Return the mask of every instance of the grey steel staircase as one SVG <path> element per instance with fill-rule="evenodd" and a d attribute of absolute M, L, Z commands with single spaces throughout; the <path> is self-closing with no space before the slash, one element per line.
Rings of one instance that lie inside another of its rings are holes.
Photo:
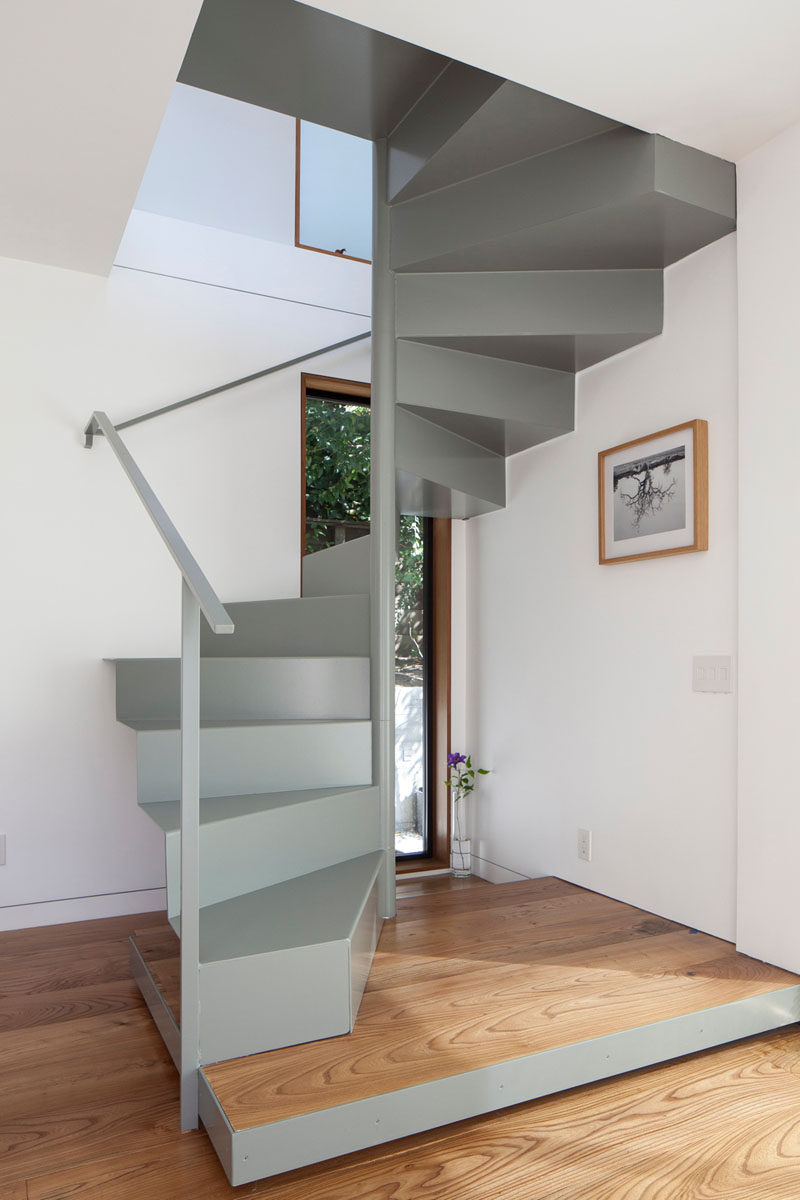
<path fill-rule="evenodd" d="M 199 1043 L 200 1065 L 351 1031 L 379 930 L 376 889 L 382 858 L 378 790 L 372 784 L 367 595 L 352 594 L 227 605 L 236 630 L 221 643 L 209 632 L 201 638 L 199 781 Z M 181 930 L 179 788 L 179 661 L 151 659 L 116 661 L 118 719 L 137 732 L 138 801 L 165 835 L 168 915 L 177 934 Z"/>
<path fill-rule="evenodd" d="M 140 802 L 165 835 L 169 918 L 195 950 L 196 989 L 184 988 L 196 1010 L 199 1051 L 182 1055 L 185 1125 L 192 1120 L 190 1084 L 197 1065 L 351 1030 L 381 921 L 393 911 L 391 803 L 395 485 L 400 512 L 468 518 L 506 505 L 506 457 L 570 432 L 575 426 L 575 374 L 662 332 L 664 267 L 735 229 L 735 175 L 730 164 L 289 0 L 206 0 L 181 73 L 181 81 L 376 140 L 373 350 L 372 536 L 307 559 L 302 598 L 229 605 L 223 617 L 236 628 L 222 640 L 204 627 L 194 671 L 195 626 L 189 621 L 190 671 L 171 659 L 117 662 L 117 713 L 137 734 Z M 152 977 L 142 987 L 169 1042 Z M 220 1124 L 213 1136 L 230 1168 L 230 1131 Z M 187 736 L 186 697 L 198 707 L 196 739 Z M 314 1160 L 307 1143 L 293 1165 Z M 197 878 L 187 882 L 186 865 L 199 862 Z M 239 1163 L 239 1178 L 257 1176 Z M 442 1109 L 430 1125 L 450 1119 Z"/>

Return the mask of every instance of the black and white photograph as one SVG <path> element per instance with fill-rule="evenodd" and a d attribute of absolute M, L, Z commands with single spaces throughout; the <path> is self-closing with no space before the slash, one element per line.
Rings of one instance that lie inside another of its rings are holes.
<path fill-rule="evenodd" d="M 682 443 L 666 450 L 620 464 L 613 468 L 614 516 L 614 536 L 616 541 L 684 528 L 686 523 L 686 445 Z"/>
<path fill-rule="evenodd" d="M 600 564 L 708 549 L 707 422 L 695 419 L 682 425 L 645 436 L 598 453 Z"/>

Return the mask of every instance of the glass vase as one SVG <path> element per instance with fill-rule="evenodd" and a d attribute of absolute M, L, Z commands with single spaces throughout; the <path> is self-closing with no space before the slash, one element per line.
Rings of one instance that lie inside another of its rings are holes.
<path fill-rule="evenodd" d="M 451 841 L 450 864 L 451 875 L 455 877 L 468 877 L 471 873 L 471 839 L 466 836 L 466 816 L 465 811 L 466 797 L 454 791 L 452 801 L 451 824 Z"/>

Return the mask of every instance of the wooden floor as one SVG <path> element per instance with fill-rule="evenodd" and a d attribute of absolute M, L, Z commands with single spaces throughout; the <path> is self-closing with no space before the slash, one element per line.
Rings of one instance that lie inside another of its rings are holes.
<path fill-rule="evenodd" d="M 353 1034 L 214 1064 L 204 1071 L 233 1130 L 239 1131 L 409 1087 L 578 1042 L 694 1012 L 799 983 L 798 977 L 737 954 L 730 944 L 552 877 L 524 882 L 409 897 L 400 901 L 397 920 L 385 924 Z"/>
<path fill-rule="evenodd" d="M 795 1027 L 534 1102 L 234 1190 L 228 1184 L 204 1133 L 178 1133 L 177 1076 L 129 973 L 127 939 L 133 931 L 158 930 L 164 917 L 148 915 L 0 934 L 0 1197 L 5 1200 L 218 1200 L 236 1196 L 265 1200 L 568 1200 L 796 1200 L 800 1195 L 800 1031 Z M 721 956 L 678 968 L 670 978 L 732 981 Z M 639 940 L 652 947 L 676 931 L 652 926 L 605 945 L 611 956 Z M 437 900 L 444 910 L 440 932 L 452 923 L 472 886 Z M 404 953 L 422 960 L 433 929 L 404 944 Z M 550 921 L 550 946 L 555 960 L 559 922 Z M 751 963 L 752 984 L 764 984 L 764 968 Z M 482 908 L 493 907 L 492 893 L 478 889 Z M 413 912 L 425 898 L 417 894 L 403 903 Z M 410 882 L 403 888 L 420 893 L 423 887 Z"/>

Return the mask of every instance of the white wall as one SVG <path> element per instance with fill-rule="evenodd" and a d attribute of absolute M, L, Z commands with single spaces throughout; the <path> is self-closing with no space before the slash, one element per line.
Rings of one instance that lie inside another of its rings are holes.
<path fill-rule="evenodd" d="M 491 769 L 473 806 L 473 848 L 481 858 L 526 875 L 553 874 L 726 938 L 734 936 L 736 819 L 736 697 L 692 693 L 692 655 L 736 651 L 737 483 L 736 240 L 731 235 L 666 271 L 664 335 L 579 375 L 576 432 L 517 456 L 509 462 L 509 508 L 468 522 L 469 748 L 478 764 Z M 609 567 L 597 564 L 597 451 L 692 418 L 708 419 L 710 444 L 710 551 Z M 575 854 L 578 827 L 594 832 L 593 862 L 583 865 Z"/>
<path fill-rule="evenodd" d="M 135 204 L 135 208 L 189 222 L 273 241 L 294 244 L 295 164 L 296 121 L 291 117 L 187 85 L 175 84 Z"/>
<path fill-rule="evenodd" d="M 108 279 L 11 260 L 0 260 L 0 394 L 3 412 L 0 473 L 3 554 L 0 831 L 8 834 L 7 865 L 0 868 L 0 929 L 141 910 L 163 904 L 162 838 L 135 803 L 134 735 L 114 720 L 113 669 L 105 657 L 177 653 L 180 581 L 175 567 L 102 438 L 91 452 L 83 450 L 80 432 L 94 408 L 103 408 L 117 421 L 363 330 L 364 318 L 131 271 L 114 270 Z M 125 439 L 209 577 L 228 601 L 299 594 L 300 371 L 296 369 L 131 430 Z M 368 341 L 308 364 L 310 371 L 368 379 Z"/>
<path fill-rule="evenodd" d="M 743 160 L 739 166 L 740 451 L 741 467 L 740 603 L 739 946 L 745 953 L 800 971 L 800 868 L 800 698 L 800 489 L 798 481 L 800 346 L 800 295 L 796 281 L 800 257 L 800 125 L 796 125 Z"/>

